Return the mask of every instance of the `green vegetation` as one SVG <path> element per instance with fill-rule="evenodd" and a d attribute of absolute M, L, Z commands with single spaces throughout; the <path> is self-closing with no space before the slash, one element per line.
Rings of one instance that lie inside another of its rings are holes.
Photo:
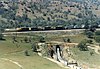
<path fill-rule="evenodd" d="M 95 53 L 93 49 L 88 48 L 87 44 L 89 45 L 96 44 L 100 42 L 100 31 L 96 31 L 96 28 L 99 27 L 100 23 L 100 14 L 93 11 L 100 11 L 100 8 L 99 1 L 95 1 L 98 3 L 96 4 L 93 2 L 84 0 L 84 2 L 77 2 L 73 0 L 68 1 L 64 0 L 58 1 L 46 1 L 40 2 L 43 0 L 39 0 L 38 4 L 37 2 L 26 2 L 29 0 L 20 1 L 22 2 L 16 2 L 19 0 L 14 0 L 11 2 L 5 0 L 4 2 L 1 2 L 1 0 L 0 1 L 0 63 L 0 69 L 19 69 L 19 67 L 15 64 L 12 63 L 7 60 L 1 59 L 4 58 L 10 59 L 17 62 L 22 65 L 24 69 L 65 69 L 60 67 L 54 63 L 47 60 L 37 55 L 37 43 L 39 42 L 43 43 L 44 42 L 59 41 L 57 42 L 70 43 L 68 44 L 75 43 L 79 43 L 77 47 L 73 48 L 70 49 L 73 55 L 71 55 L 71 57 L 83 64 L 86 64 L 93 67 L 98 67 L 100 64 L 100 55 Z M 85 34 L 76 34 L 81 32 L 77 31 L 65 32 L 49 32 L 43 33 L 45 32 L 35 33 L 29 33 L 15 34 L 11 34 L 6 37 L 3 37 L 2 33 L 6 28 L 33 27 L 54 27 L 58 27 L 60 26 L 67 29 L 71 29 L 75 28 L 79 29 L 82 28 L 86 29 L 85 32 Z M 48 51 L 47 47 L 48 49 L 47 45 L 44 45 L 43 44 L 41 53 L 45 56 L 47 56 Z M 53 53 L 54 51 L 51 49 L 50 51 Z M 3 40 L 2 42 L 2 39 L 5 39 L 5 41 Z M 99 49 L 98 52 L 100 51 Z M 52 58 L 52 53 L 51 56 Z"/>
<path fill-rule="evenodd" d="M 93 38 L 94 37 L 94 33 L 90 31 L 85 31 L 85 35 L 86 34 L 88 38 Z"/>
<path fill-rule="evenodd" d="M 48 43 L 48 42 L 55 41 L 67 43 L 71 42 L 72 43 L 79 43 L 78 47 L 72 48 L 70 46 L 70 50 L 73 54 L 70 56 L 79 62 L 81 63 L 79 64 L 86 64 L 90 66 L 90 67 L 94 67 L 99 65 L 100 63 L 96 60 L 97 58 L 99 62 L 100 61 L 99 58 L 100 56 L 94 52 L 95 51 L 87 47 L 87 44 L 90 45 L 94 44 L 94 39 L 88 38 L 86 35 L 82 34 L 73 35 L 74 33 L 74 31 L 70 31 L 72 32 L 45 32 L 47 33 L 42 32 L 32 33 L 33 32 L 29 33 L 16 34 L 10 35 L 5 37 L 6 41 L 0 41 L 0 58 L 7 58 L 20 63 L 24 68 L 28 69 L 32 69 L 34 67 L 35 69 L 46 68 L 55 69 L 53 68 L 62 69 L 64 68 L 61 68 L 52 62 L 49 61 L 37 55 L 36 50 L 38 46 L 35 46 L 38 44 L 35 44 L 42 41 L 43 43 L 44 41 Z M 42 52 L 43 56 L 48 56 L 48 49 L 47 45 L 42 45 L 41 47 L 42 49 L 41 54 Z M 5 60 L 0 59 L 4 64 L 6 64 L 10 63 L 9 64 L 8 68 L 11 65 L 13 65 L 13 67 L 11 67 L 17 69 L 18 67 L 9 62 L 3 61 Z M 2 66 L 3 68 L 3 64 L 1 64 L 0 65 L 2 65 L 1 68 Z M 52 50 L 53 49 L 49 50 L 52 51 Z M 90 64 L 91 63 L 93 64 Z M 95 64 L 97 65 L 94 65 Z"/>
<path fill-rule="evenodd" d="M 54 3 L 55 1 L 54 2 L 50 1 L 51 2 L 47 1 L 44 1 L 44 3 L 42 2 L 37 3 L 31 2 L 23 1 L 20 3 L 12 1 L 14 2 L 6 2 L 5 0 L 3 4 L 1 1 L 0 6 L 0 14 L 1 18 L 0 23 L 4 28 L 8 28 L 25 27 L 32 27 L 43 26 L 41 27 L 50 26 L 61 26 L 69 28 L 84 28 L 81 26 L 85 25 L 84 29 L 85 28 L 94 27 L 98 27 L 99 23 L 99 21 L 100 21 L 98 16 L 97 15 L 99 14 L 94 13 L 93 10 L 95 10 L 95 7 L 98 8 L 99 8 L 100 7 L 94 4 L 96 6 L 92 6 L 88 8 L 87 7 L 82 1 L 82 3 L 78 2 L 77 3 L 74 1 L 69 1 L 73 3 L 71 5 L 69 2 L 69 4 L 64 0 L 61 1 L 56 1 L 59 3 Z M 84 6 L 84 8 L 81 7 Z M 72 9 L 67 9 L 70 8 Z M 60 6 L 59 4 L 60 2 Z M 100 9 L 96 9 L 98 10 Z"/>
<path fill-rule="evenodd" d="M 84 51 L 88 51 L 88 48 L 86 44 L 87 42 L 86 38 L 85 40 L 81 41 L 78 45 L 79 50 Z"/>
<path fill-rule="evenodd" d="M 67 42 L 68 37 L 72 43 L 79 43 L 83 40 L 88 38 L 86 36 L 82 34 L 77 34 L 79 35 L 69 36 L 71 35 L 67 36 L 69 35 L 65 35 L 65 37 L 63 37 L 63 34 L 62 37 L 63 38 L 67 39 L 66 40 Z"/>
<path fill-rule="evenodd" d="M 72 52 L 73 53 L 72 58 L 76 59 L 78 62 L 81 62 L 79 63 L 84 65 L 85 64 L 87 66 L 95 68 L 98 68 L 100 64 L 100 58 L 99 60 L 100 55 L 95 53 L 94 50 L 90 49 L 87 50 L 89 51 L 81 51 L 76 47 L 77 48 L 72 48 L 70 49 Z M 92 54 L 92 55 L 91 56 L 91 54 Z"/>
<path fill-rule="evenodd" d="M 1 32 L 0 34 L 0 39 L 1 41 L 3 36 Z"/>
<path fill-rule="evenodd" d="M 96 31 L 95 34 L 96 35 L 100 35 L 100 31 Z"/>
<path fill-rule="evenodd" d="M 95 34 L 95 39 L 94 37 L 95 41 L 99 43 L 100 41 L 100 31 L 96 31 Z"/>
<path fill-rule="evenodd" d="M 2 40 L 3 39 L 2 30 L 0 27 L 0 40 Z"/>
<path fill-rule="evenodd" d="M 100 36 L 95 36 L 95 41 L 99 43 L 100 41 Z"/>
<path fill-rule="evenodd" d="M 15 64 L 9 61 L 1 59 L 2 58 L 4 58 L 12 60 L 19 63 L 19 64 L 23 66 L 24 69 L 34 69 L 32 68 L 37 69 L 45 69 L 43 68 L 50 69 L 65 69 L 58 66 L 58 65 L 48 60 L 43 58 L 43 57 L 38 56 L 36 52 L 35 54 L 31 49 L 31 44 L 29 43 L 24 42 L 20 42 L 21 39 L 25 39 L 23 38 L 19 38 L 17 37 L 18 44 L 17 42 L 13 43 L 12 41 L 13 41 L 11 37 L 6 37 L 6 39 L 5 37 L 6 41 L 0 41 L 0 62 L 1 60 L 0 67 L 2 69 L 14 69 L 12 68 L 17 69 L 21 68 L 19 67 Z M 28 51 L 28 55 L 31 55 L 29 56 L 25 56 L 25 51 L 27 50 Z"/>

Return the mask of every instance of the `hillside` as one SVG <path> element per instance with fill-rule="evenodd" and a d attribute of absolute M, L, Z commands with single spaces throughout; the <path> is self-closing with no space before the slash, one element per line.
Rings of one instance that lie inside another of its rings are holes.
<path fill-rule="evenodd" d="M 2 0 L 0 3 L 0 15 L 2 19 L 1 18 L 0 22 L 2 26 L 3 24 L 4 28 L 22 27 L 28 27 L 41 26 L 45 27 L 43 26 L 60 26 L 74 28 L 81 28 L 86 25 L 96 25 L 96 27 L 98 27 L 100 23 L 100 14 L 99 16 L 100 8 L 100 1 L 98 0 L 99 1 L 85 0 L 83 1 L 79 0 L 74 0 L 70 1 L 66 0 L 61 1 L 59 0 L 52 1 L 48 0 L 31 0 L 33 1 L 27 0 L 11 0 L 7 1 L 7 0 L 3 2 Z M 7 21 L 3 20 L 6 19 Z"/>

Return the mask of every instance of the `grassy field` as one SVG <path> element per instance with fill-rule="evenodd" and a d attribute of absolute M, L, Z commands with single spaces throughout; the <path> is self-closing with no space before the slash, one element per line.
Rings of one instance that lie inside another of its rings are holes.
<path fill-rule="evenodd" d="M 100 54 L 96 54 L 94 50 L 90 49 L 88 50 L 90 51 L 81 51 L 77 48 L 71 48 L 71 50 L 73 54 L 72 58 L 73 58 L 82 64 L 93 68 L 99 69 L 100 67 L 99 68 L 100 64 L 100 60 L 99 57 L 100 59 Z M 90 54 L 90 52 L 93 52 L 93 55 Z"/>
<path fill-rule="evenodd" d="M 67 31 L 67 33 L 65 32 L 54 32 L 50 33 L 35 33 L 25 34 L 21 34 L 17 35 L 16 41 L 17 40 L 18 42 L 17 43 L 13 43 L 12 37 L 13 36 L 5 37 L 6 41 L 0 41 L 0 58 L 6 58 L 17 62 L 21 65 L 22 65 L 24 69 L 45 69 L 43 68 L 52 69 L 64 69 L 60 67 L 56 64 L 37 55 L 37 54 L 32 52 L 31 49 L 32 44 L 33 43 L 35 42 L 39 42 L 39 38 L 42 36 L 44 37 L 46 42 L 53 41 L 57 41 L 64 42 L 63 39 L 65 38 L 67 38 L 65 39 L 70 38 L 71 42 L 74 43 L 78 43 L 84 39 L 88 39 L 87 38 L 85 35 L 81 34 L 73 35 L 69 35 Z M 8 67 L 14 66 L 11 68 L 14 69 L 19 69 L 19 67 L 12 63 L 11 62 L 0 59 L 0 61 L 3 63 L 0 63 L 0 67 L 4 68 L 5 69 L 12 69 Z M 82 62 L 80 61 L 86 58 L 83 58 L 83 56 L 90 55 L 89 52 L 85 53 L 87 52 L 82 52 L 82 53 L 78 50 L 76 48 L 71 50 L 73 51 L 71 52 L 76 51 L 74 52 L 78 54 L 75 54 L 74 58 L 77 58 L 76 60 L 78 60 L 78 58 L 80 62 Z M 26 36 L 31 37 L 32 40 L 32 43 L 25 43 L 26 42 L 21 42 L 21 40 L 22 40 L 26 37 L 28 37 Z M 30 56 L 25 56 L 25 50 L 28 50 Z M 91 60 L 86 62 L 90 62 L 92 59 L 92 56 L 88 56 L 86 59 L 87 61 L 87 59 Z M 7 65 L 8 68 L 4 67 L 4 65 Z M 80 57 L 82 56 L 82 58 L 79 59 L 79 58 L 76 57 Z M 90 57 L 91 59 L 87 58 Z M 99 62 L 98 63 L 99 65 Z"/>
<path fill-rule="evenodd" d="M 2 58 L 11 60 L 19 63 L 23 68 L 24 69 L 65 69 L 58 66 L 58 65 L 50 61 L 39 56 L 35 53 L 34 54 L 31 50 L 31 44 L 29 43 L 24 43 L 26 42 L 21 43 L 20 40 L 21 39 L 23 38 L 20 38 L 16 39 L 20 42 L 18 43 L 14 43 L 12 42 L 12 38 L 8 37 L 6 37 L 6 41 L 0 41 L 0 69 L 22 69 L 15 64 L 10 61 L 6 60 L 3 60 Z M 24 54 L 25 49 L 26 51 L 27 49 L 30 56 L 25 56 L 25 52 Z M 16 46 L 17 45 L 19 46 Z"/>
<path fill-rule="evenodd" d="M 78 43 L 82 41 L 83 39 L 87 39 L 87 37 L 85 35 L 81 34 L 72 35 L 73 32 L 49 32 L 45 33 L 41 32 L 39 33 L 35 33 L 23 34 L 24 35 L 21 34 L 19 35 L 23 35 L 21 36 L 25 35 L 28 36 L 26 35 L 30 36 L 29 35 L 33 37 L 35 39 L 40 38 L 38 37 L 43 36 L 46 40 L 47 41 L 59 41 L 63 42 L 63 39 L 66 38 L 66 39 L 69 38 L 70 39 L 72 43 Z"/>
<path fill-rule="evenodd" d="M 87 37 L 85 35 L 81 34 L 75 34 L 75 36 L 73 32 L 74 32 L 76 31 L 67 32 L 69 31 L 63 32 L 65 31 L 61 31 L 59 32 L 44 32 L 46 33 L 42 32 L 34 32 L 24 33 L 18 34 L 19 39 L 20 38 L 23 37 L 27 37 L 28 36 L 32 38 L 33 40 L 34 38 L 33 42 L 35 40 L 36 41 L 37 40 L 38 41 L 41 36 L 43 36 L 47 42 L 52 41 L 59 41 L 63 42 L 63 39 L 71 38 L 70 39 L 72 43 L 75 42 L 73 43 L 78 43 L 82 41 L 83 39 L 87 39 Z M 11 35 L 10 34 L 10 36 L 11 36 Z"/>

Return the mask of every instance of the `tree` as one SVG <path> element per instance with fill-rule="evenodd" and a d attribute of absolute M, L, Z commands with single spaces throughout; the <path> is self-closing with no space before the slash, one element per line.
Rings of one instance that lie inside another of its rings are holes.
<path fill-rule="evenodd" d="M 47 20 L 50 21 L 51 20 L 50 17 L 47 17 Z"/>
<path fill-rule="evenodd" d="M 87 40 L 87 43 L 92 44 L 93 42 L 93 40 Z"/>
<path fill-rule="evenodd" d="M 25 53 L 26 56 L 30 56 L 28 52 L 28 50 L 26 50 Z"/>
<path fill-rule="evenodd" d="M 83 14 L 82 16 L 82 13 L 80 13 L 76 16 L 78 16 L 78 18 L 82 18 Z"/>
<path fill-rule="evenodd" d="M 3 40 L 3 34 L 2 33 L 3 31 L 0 27 L 0 40 Z"/>
<path fill-rule="evenodd" d="M 89 24 L 87 19 L 83 19 L 85 20 L 85 27 L 83 28 L 88 29 L 89 29 Z"/>
<path fill-rule="evenodd" d="M 86 30 L 88 31 L 85 31 L 86 34 L 88 38 L 93 38 L 94 37 L 94 33 L 90 31 Z"/>
<path fill-rule="evenodd" d="M 100 31 L 97 30 L 95 33 L 95 35 L 100 35 Z"/>
<path fill-rule="evenodd" d="M 86 44 L 87 42 L 86 38 L 85 40 L 81 41 L 78 45 L 79 50 L 82 51 L 88 51 L 88 48 Z"/>
<path fill-rule="evenodd" d="M 1 32 L 0 33 L 0 40 L 4 39 L 3 38 L 3 36 Z"/>
<path fill-rule="evenodd" d="M 12 37 L 13 43 L 16 42 L 17 42 L 16 37 L 17 36 L 14 36 Z"/>
<path fill-rule="evenodd" d="M 45 38 L 42 36 L 41 35 L 39 42 L 45 42 Z"/>
<path fill-rule="evenodd" d="M 63 38 L 63 41 L 66 42 L 70 43 L 70 41 L 71 43 L 70 38 Z"/>
<path fill-rule="evenodd" d="M 71 43 L 69 42 L 71 42 L 69 38 L 68 37 L 67 42 Z"/>
<path fill-rule="evenodd" d="M 90 52 L 91 57 L 94 53 L 92 52 Z"/>
<path fill-rule="evenodd" d="M 90 30 L 91 32 L 95 32 L 96 30 L 96 28 L 95 27 L 91 27 Z"/>
<path fill-rule="evenodd" d="M 33 52 L 37 52 L 37 47 L 35 43 L 33 43 L 32 46 L 32 50 Z"/>
<path fill-rule="evenodd" d="M 28 38 L 26 37 L 25 36 L 24 40 L 27 44 L 28 42 Z"/>
<path fill-rule="evenodd" d="M 100 43 L 100 36 L 95 36 L 95 38 L 94 38 L 96 42 Z"/>
<path fill-rule="evenodd" d="M 48 14 L 44 13 L 43 12 L 43 16 L 46 16 Z"/>

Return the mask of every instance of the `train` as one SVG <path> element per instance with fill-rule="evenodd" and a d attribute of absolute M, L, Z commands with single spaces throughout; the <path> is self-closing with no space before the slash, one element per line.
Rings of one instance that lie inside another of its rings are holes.
<path fill-rule="evenodd" d="M 56 30 L 63 30 L 76 29 L 85 29 L 83 28 L 78 28 L 68 27 L 58 26 L 56 27 L 46 26 L 44 27 L 23 27 L 11 29 L 5 29 L 5 32 L 18 32 L 31 31 L 43 31 Z"/>
<path fill-rule="evenodd" d="M 53 27 L 47 26 L 45 27 L 24 27 L 11 29 L 5 29 L 5 32 L 18 32 L 31 31 L 45 31 L 48 30 L 46 31 L 51 30 L 64 30 L 66 29 L 60 26 L 58 27 Z"/>

